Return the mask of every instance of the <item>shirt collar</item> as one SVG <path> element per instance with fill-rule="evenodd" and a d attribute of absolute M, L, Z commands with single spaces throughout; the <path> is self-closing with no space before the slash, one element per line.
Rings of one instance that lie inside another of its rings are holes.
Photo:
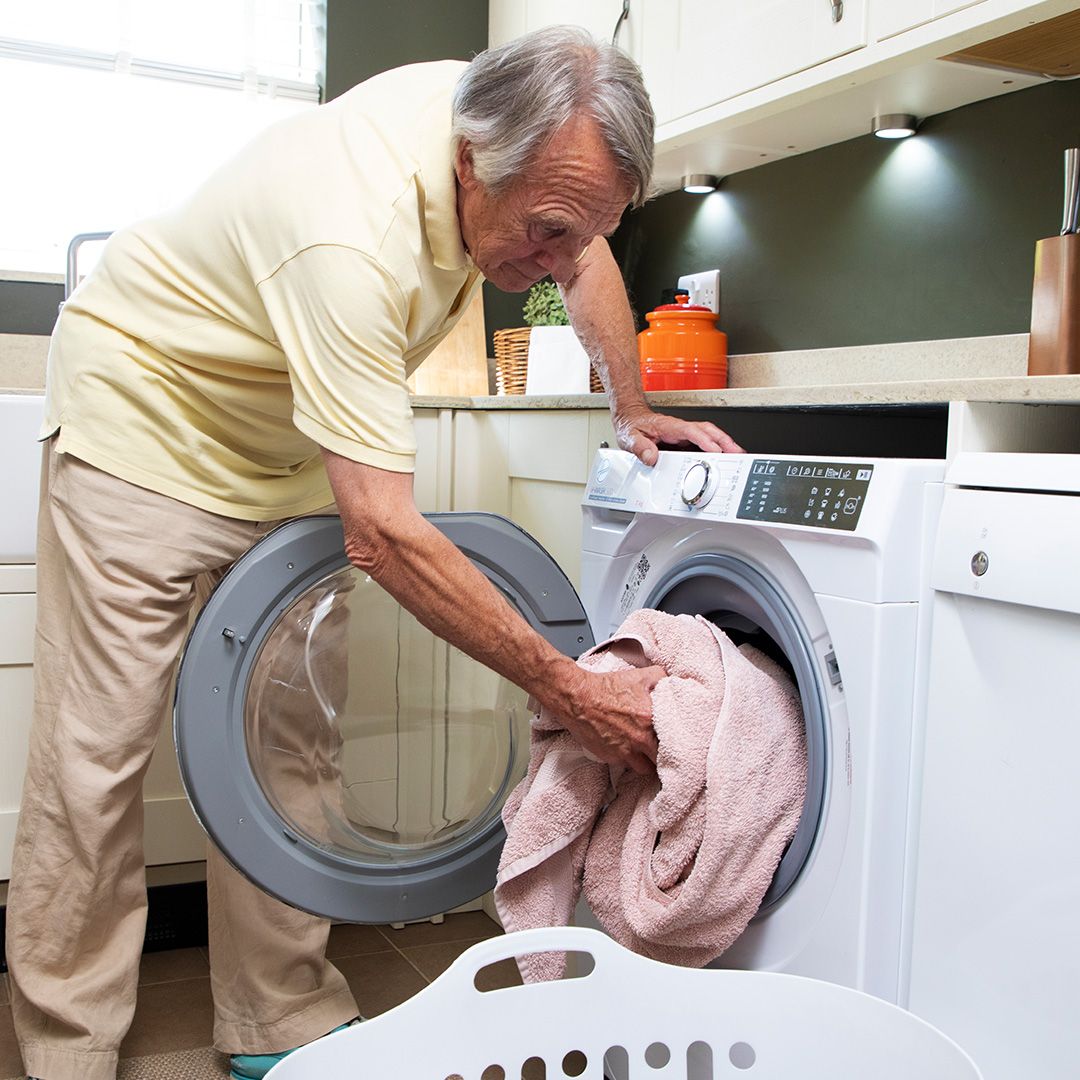
<path fill-rule="evenodd" d="M 428 107 L 424 122 L 421 126 L 420 177 L 424 195 L 425 229 L 435 265 L 444 270 L 473 270 L 474 266 L 464 246 L 457 210 L 457 187 L 454 166 L 455 144 L 451 132 L 452 115 L 449 97 L 439 99 Z"/>

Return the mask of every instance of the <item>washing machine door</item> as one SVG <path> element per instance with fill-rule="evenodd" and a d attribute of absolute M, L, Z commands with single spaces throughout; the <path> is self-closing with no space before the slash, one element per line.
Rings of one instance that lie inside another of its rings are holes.
<path fill-rule="evenodd" d="M 342 525 L 337 515 L 299 519 L 277 529 L 239 560 L 214 591 L 192 630 L 179 670 L 175 706 L 175 737 L 181 773 L 193 808 L 213 842 L 239 870 L 262 888 L 293 906 L 336 920 L 386 923 L 426 917 L 459 905 L 492 888 L 504 834 L 499 811 L 527 766 L 530 711 L 523 691 L 433 635 L 345 557 Z M 430 514 L 427 519 L 460 548 L 531 625 L 559 650 L 574 657 L 594 644 L 583 608 L 566 576 L 536 541 L 506 519 L 490 514 Z"/>

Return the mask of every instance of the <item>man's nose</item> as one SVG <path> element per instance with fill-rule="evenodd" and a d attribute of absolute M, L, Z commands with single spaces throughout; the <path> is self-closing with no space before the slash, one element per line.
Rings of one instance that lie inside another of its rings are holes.
<path fill-rule="evenodd" d="M 556 282 L 563 282 L 572 277 L 578 257 L 581 253 L 581 241 L 565 238 L 559 238 L 545 243 L 537 255 L 537 261 Z"/>

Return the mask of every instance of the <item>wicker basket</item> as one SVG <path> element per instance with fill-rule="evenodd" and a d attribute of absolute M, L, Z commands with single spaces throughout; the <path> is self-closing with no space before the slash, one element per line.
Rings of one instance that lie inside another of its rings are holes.
<path fill-rule="evenodd" d="M 528 350 L 531 327 L 496 330 L 493 335 L 496 372 L 497 394 L 524 394 L 526 385 Z"/>
<path fill-rule="evenodd" d="M 530 327 L 495 330 L 493 334 L 494 345 L 497 393 L 509 395 L 525 393 L 527 373 Z M 590 372 L 590 393 L 604 393 L 603 383 L 593 368 Z"/>

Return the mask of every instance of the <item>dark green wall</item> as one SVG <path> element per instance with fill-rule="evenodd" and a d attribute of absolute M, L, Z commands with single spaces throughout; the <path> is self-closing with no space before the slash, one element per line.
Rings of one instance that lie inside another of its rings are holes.
<path fill-rule="evenodd" d="M 406 3 L 390 3 L 377 0 L 329 0 L 327 14 L 327 60 L 326 99 L 331 99 L 370 76 L 397 66 L 424 61 L 448 59 L 469 59 L 488 45 L 488 0 L 410 0 Z"/>
<path fill-rule="evenodd" d="M 733 353 L 814 348 L 1025 332 L 1029 330 L 1034 243 L 1060 229 L 1064 148 L 1080 144 L 1080 83 L 1062 82 L 1031 88 L 927 118 L 916 137 L 896 144 L 867 136 L 729 176 L 715 194 L 702 197 L 679 192 L 662 196 L 627 217 L 611 243 L 625 275 L 639 323 L 681 273 L 720 268 L 723 325 Z M 521 325 L 521 297 L 499 292 L 484 286 L 488 329 Z"/>
<path fill-rule="evenodd" d="M 638 310 L 649 311 L 680 274 L 718 267 L 721 271 L 721 321 L 733 353 L 812 348 L 1028 332 L 1035 241 L 1060 230 L 1064 148 L 1080 144 L 1080 83 L 1066 82 L 1033 87 L 928 118 L 916 137 L 894 144 L 870 135 L 733 175 L 715 193 L 704 197 L 679 192 L 661 197 L 626 218 L 613 243 Z"/>

